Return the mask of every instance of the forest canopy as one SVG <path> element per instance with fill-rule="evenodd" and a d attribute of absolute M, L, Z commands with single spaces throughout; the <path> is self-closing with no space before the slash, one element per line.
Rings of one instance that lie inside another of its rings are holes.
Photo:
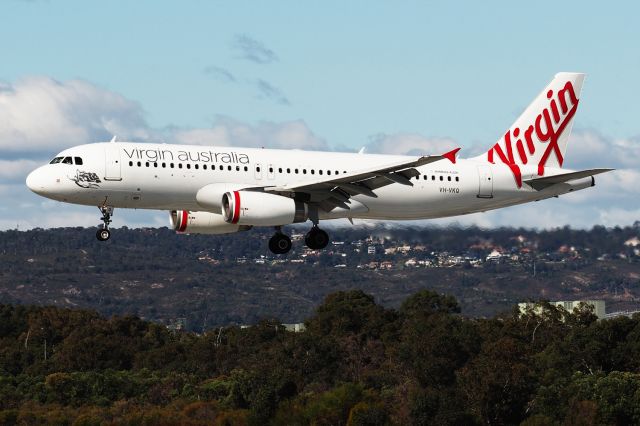
<path fill-rule="evenodd" d="M 321 424 L 377 425 L 394 424 L 555 424 L 580 416 L 587 424 L 640 424 L 640 317 L 598 320 L 587 307 L 571 312 L 546 304 L 521 314 L 518 310 L 489 319 L 462 318 L 456 298 L 424 290 L 407 298 L 398 309 L 384 308 L 370 295 L 359 290 L 331 293 L 306 322 L 306 331 L 290 333 L 276 320 L 264 320 L 252 326 L 209 329 L 206 333 L 170 332 L 166 327 L 131 316 L 104 317 L 92 311 L 0 304 L 0 424 L 98 424 L 102 422 L 134 424 Z"/>

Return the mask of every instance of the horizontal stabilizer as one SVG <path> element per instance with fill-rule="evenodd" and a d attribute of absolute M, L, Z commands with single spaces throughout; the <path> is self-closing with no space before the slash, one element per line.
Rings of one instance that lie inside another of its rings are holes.
<path fill-rule="evenodd" d="M 609 168 L 599 168 L 558 174 L 549 176 L 540 177 L 523 181 L 535 189 L 540 190 L 552 185 L 592 176 L 614 170 Z"/>

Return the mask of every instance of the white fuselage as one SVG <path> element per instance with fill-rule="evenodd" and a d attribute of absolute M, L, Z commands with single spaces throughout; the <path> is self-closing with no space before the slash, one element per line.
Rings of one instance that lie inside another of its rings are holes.
<path fill-rule="evenodd" d="M 73 158 L 73 163 L 61 161 L 40 167 L 28 176 L 27 185 L 36 193 L 58 201 L 84 205 L 140 209 L 179 210 L 221 212 L 205 208 L 196 201 L 196 194 L 201 188 L 213 183 L 229 184 L 232 189 L 279 186 L 333 177 L 391 163 L 412 157 L 367 154 L 179 145 L 111 142 L 82 145 L 62 151 L 56 158 Z M 349 208 L 338 207 L 328 212 L 320 212 L 320 220 L 343 217 L 398 220 L 435 218 L 479 212 L 551 197 L 591 186 L 592 178 L 552 185 L 542 190 L 536 190 L 525 184 L 519 188 L 506 164 L 493 164 L 476 159 L 451 161 L 444 159 L 415 169 L 421 174 L 411 179 L 412 186 L 393 183 L 375 190 L 377 197 L 356 195 L 351 198 Z M 522 167 L 522 179 L 535 176 L 536 170 Z M 547 168 L 546 176 L 567 171 Z"/>

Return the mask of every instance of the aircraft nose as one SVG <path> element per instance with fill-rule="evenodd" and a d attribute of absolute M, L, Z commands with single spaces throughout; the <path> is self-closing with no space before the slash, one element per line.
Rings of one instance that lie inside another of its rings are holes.
<path fill-rule="evenodd" d="M 42 176 L 42 173 L 40 169 L 36 169 L 29 174 L 26 179 L 26 184 L 29 189 L 35 193 L 42 195 L 45 190 L 44 180 Z"/>

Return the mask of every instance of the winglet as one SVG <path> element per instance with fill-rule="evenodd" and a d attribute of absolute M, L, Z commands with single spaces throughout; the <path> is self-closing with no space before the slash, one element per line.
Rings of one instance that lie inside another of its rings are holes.
<path fill-rule="evenodd" d="M 456 155 L 461 149 L 460 147 L 441 155 L 443 157 L 449 160 L 454 164 L 456 163 Z"/>
<path fill-rule="evenodd" d="M 114 134 L 110 142 L 113 143 L 115 143 L 117 140 L 117 136 L 115 135 Z"/>

